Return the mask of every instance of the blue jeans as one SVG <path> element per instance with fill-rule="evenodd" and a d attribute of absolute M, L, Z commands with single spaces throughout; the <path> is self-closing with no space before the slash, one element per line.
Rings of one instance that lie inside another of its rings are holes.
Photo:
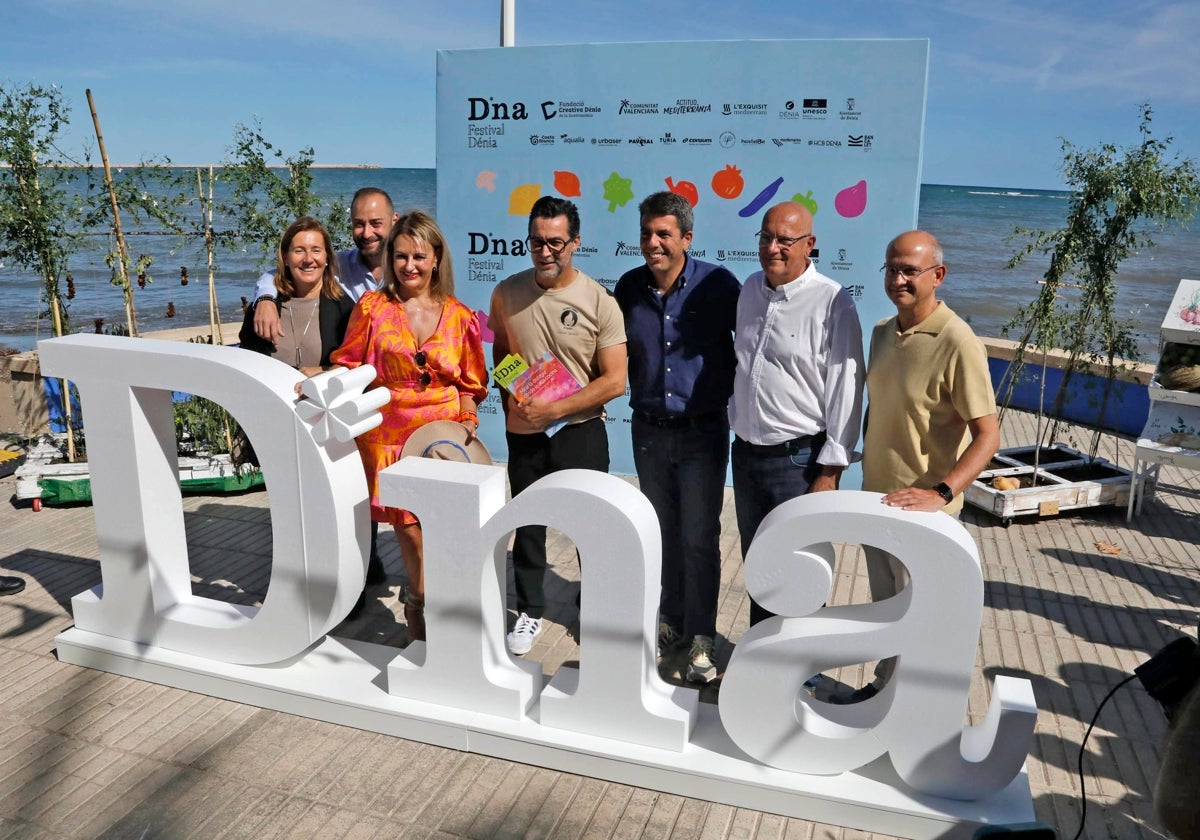
<path fill-rule="evenodd" d="M 727 416 L 722 410 L 678 428 L 663 428 L 643 420 L 635 413 L 632 422 L 633 454 L 640 487 L 655 509 L 660 525 L 662 545 L 660 620 L 668 623 L 689 640 L 698 635 L 714 637 L 720 581 L 720 519 L 729 453 L 729 430 Z"/>
<path fill-rule="evenodd" d="M 768 453 L 736 437 L 732 446 L 732 469 L 736 514 L 744 559 L 759 526 L 768 513 L 783 502 L 806 494 L 820 473 L 821 467 L 816 460 L 824 441 L 824 433 L 818 435 L 809 448 L 795 448 L 789 453 Z M 774 615 L 751 599 L 750 626 Z"/>

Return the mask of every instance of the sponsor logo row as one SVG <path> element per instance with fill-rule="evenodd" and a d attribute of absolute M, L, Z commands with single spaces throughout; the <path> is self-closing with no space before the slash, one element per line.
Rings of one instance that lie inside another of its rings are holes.
<path fill-rule="evenodd" d="M 525 240 L 500 238 L 481 232 L 468 232 L 467 280 L 476 282 L 495 283 L 511 273 L 523 270 L 528 267 L 524 259 L 529 256 Z M 710 253 L 703 249 L 689 249 L 689 255 L 698 259 L 710 259 L 719 263 L 753 263 L 756 271 L 759 260 L 758 249 L 740 249 L 716 248 Z M 823 262 L 820 248 L 813 248 L 809 258 L 823 271 L 836 278 L 838 274 L 854 270 L 855 264 L 845 248 L 835 249 L 833 258 Z M 621 258 L 642 258 L 639 244 L 619 241 L 604 250 L 605 256 Z M 601 250 L 594 246 L 582 246 L 575 252 L 575 258 L 584 260 L 601 256 Z M 846 285 L 847 289 L 856 297 L 861 296 L 863 285 Z M 506 258 L 523 258 L 518 262 L 506 261 Z M 615 283 L 613 279 L 605 284 L 611 287 Z"/>
<path fill-rule="evenodd" d="M 716 136 L 680 134 L 666 132 L 659 136 L 586 136 L 569 132 L 555 133 L 512 133 L 519 143 L 523 137 L 531 146 L 586 145 L 601 147 L 656 146 L 717 147 L 731 149 L 741 146 L 765 146 L 769 144 L 780 148 L 801 146 L 835 148 L 843 147 L 870 150 L 874 145 L 874 134 L 850 134 L 838 137 L 808 137 L 792 136 L 780 137 L 742 136 L 730 131 L 723 131 Z M 495 126 L 468 126 L 468 149 L 498 148 L 510 136 L 505 125 Z"/>
<path fill-rule="evenodd" d="M 660 116 L 677 117 L 715 113 L 725 117 L 763 117 L 774 116 L 782 119 L 858 121 L 862 116 L 856 97 L 848 97 L 831 107 L 827 98 L 788 99 L 781 103 L 755 102 L 734 102 L 714 103 L 688 98 L 663 102 L 621 98 L 616 103 L 608 102 L 600 104 L 583 100 L 546 100 L 531 104 L 520 100 L 506 101 L 490 97 L 467 97 L 467 119 L 470 123 L 522 121 L 538 115 L 544 120 L 596 117 L 605 114 L 619 116 Z"/>

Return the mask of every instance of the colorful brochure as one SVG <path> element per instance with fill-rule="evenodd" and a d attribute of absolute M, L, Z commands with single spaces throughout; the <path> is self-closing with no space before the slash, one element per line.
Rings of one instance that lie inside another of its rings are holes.
<path fill-rule="evenodd" d="M 535 397 L 548 401 L 556 401 L 579 391 L 583 388 L 571 373 L 552 352 L 548 351 L 529 365 L 519 354 L 510 354 L 500 361 L 493 372 L 494 380 L 508 390 L 520 404 Z M 548 436 L 552 436 L 565 425 L 569 418 L 564 418 L 543 429 Z"/>

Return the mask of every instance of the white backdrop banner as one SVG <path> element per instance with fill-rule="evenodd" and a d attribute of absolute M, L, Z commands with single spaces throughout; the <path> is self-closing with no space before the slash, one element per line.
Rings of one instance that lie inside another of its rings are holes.
<path fill-rule="evenodd" d="M 831 40 L 611 44 L 439 51 L 437 65 L 437 216 L 451 243 L 458 297 L 480 314 L 487 342 L 486 314 L 494 284 L 531 265 L 525 244 L 529 208 L 542 195 L 566 196 L 580 207 L 583 240 L 574 264 L 610 289 L 623 272 L 640 265 L 638 204 L 646 195 L 666 188 L 685 196 L 696 210 L 692 256 L 728 267 L 741 281 L 759 268 L 756 235 L 766 208 L 783 200 L 798 200 L 813 210 L 818 270 L 842 283 L 854 295 L 865 329 L 893 312 L 878 272 L 887 242 L 897 233 L 916 227 L 928 58 L 928 40 Z M 608 404 L 612 472 L 633 473 L 627 398 Z M 498 398 L 494 393 L 481 407 L 482 437 L 498 459 L 507 458 Z"/>

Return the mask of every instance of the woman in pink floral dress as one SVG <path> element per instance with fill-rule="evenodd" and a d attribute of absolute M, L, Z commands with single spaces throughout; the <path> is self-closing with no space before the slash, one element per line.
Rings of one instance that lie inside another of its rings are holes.
<path fill-rule="evenodd" d="M 330 355 L 331 362 L 349 368 L 371 363 L 378 375 L 370 387 L 386 387 L 391 393 L 391 402 L 382 409 L 383 424 L 357 438 L 368 481 L 372 519 L 393 524 L 399 542 L 409 582 L 404 611 L 411 640 L 425 639 L 422 535 L 418 519 L 406 510 L 381 507 L 378 494 L 378 473 L 398 460 L 405 443 L 414 430 L 434 420 L 451 420 L 463 423 L 472 439 L 478 430 L 477 404 L 487 395 L 487 374 L 480 327 L 473 312 L 453 296 L 453 274 L 450 254 L 443 234 L 432 218 L 417 210 L 400 217 L 387 236 L 382 264 L 383 274 L 380 290 L 363 294 L 351 317 L 343 344 Z"/>

